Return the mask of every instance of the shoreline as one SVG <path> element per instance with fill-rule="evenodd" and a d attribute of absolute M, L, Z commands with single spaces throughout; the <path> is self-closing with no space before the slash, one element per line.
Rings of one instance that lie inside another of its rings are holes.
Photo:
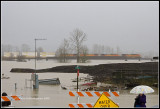
<path fill-rule="evenodd" d="M 89 74 L 89 75 L 95 77 L 92 79 L 96 82 L 98 82 L 109 83 L 119 85 L 124 87 L 124 85 L 128 87 L 132 87 L 137 85 L 140 84 L 153 85 L 153 83 L 158 83 L 158 62 L 146 62 L 142 63 L 119 63 L 103 64 L 88 66 L 90 65 L 84 66 L 86 65 L 79 65 L 80 69 L 80 73 Z M 60 73 L 77 73 L 77 69 L 75 69 L 76 65 L 66 65 L 64 66 L 59 66 L 45 69 L 41 69 L 37 70 L 36 69 L 36 73 L 46 73 L 44 72 L 51 73 L 55 73 L 53 72 Z M 35 72 L 35 70 L 34 69 L 22 68 L 12 68 L 10 72 L 13 73 L 31 73 Z"/>

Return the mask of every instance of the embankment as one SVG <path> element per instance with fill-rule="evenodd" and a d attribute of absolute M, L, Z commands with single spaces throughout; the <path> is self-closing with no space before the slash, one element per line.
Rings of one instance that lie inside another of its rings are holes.
<path fill-rule="evenodd" d="M 94 80 L 98 81 L 99 82 L 104 82 L 108 80 L 111 81 L 114 77 L 114 81 L 115 80 L 119 81 L 117 80 L 124 78 L 127 80 L 129 79 L 130 80 L 134 79 L 139 76 L 150 76 L 157 77 L 158 75 L 158 62 L 148 62 L 144 63 L 121 63 L 107 64 L 103 64 L 92 66 L 80 66 L 80 73 L 86 73 L 92 76 L 94 76 Z M 36 74 L 37 73 L 54 72 L 58 73 L 56 72 L 62 73 L 60 72 L 67 73 L 75 73 L 78 71 L 75 69 L 76 65 L 71 65 L 69 66 L 59 66 L 51 68 L 43 69 L 36 70 Z M 34 69 L 18 68 L 12 68 L 10 72 L 15 73 L 31 73 L 35 72 L 35 70 Z"/>

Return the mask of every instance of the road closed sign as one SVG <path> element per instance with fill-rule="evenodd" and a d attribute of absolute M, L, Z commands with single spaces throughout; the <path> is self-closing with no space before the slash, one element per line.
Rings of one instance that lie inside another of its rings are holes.
<path fill-rule="evenodd" d="M 103 93 L 102 94 L 94 105 L 94 108 L 118 108 L 119 106 L 110 99 Z"/>

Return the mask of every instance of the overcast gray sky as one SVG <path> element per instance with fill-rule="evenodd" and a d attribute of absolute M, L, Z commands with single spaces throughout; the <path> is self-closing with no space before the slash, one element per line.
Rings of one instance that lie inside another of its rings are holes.
<path fill-rule="evenodd" d="M 140 52 L 144 52 L 153 51 L 158 53 L 159 49 L 159 1 L 148 2 L 144 1 L 139 2 L 137 1 L 128 2 L 122 1 L 120 2 L 116 1 L 112 2 L 102 1 L 79 1 L 75 2 L 71 1 L 48 1 L 44 2 L 40 1 L 31 1 L 33 2 L 25 1 L 13 1 L 1 1 L 1 44 L 10 44 L 15 46 L 19 46 L 24 43 L 30 45 L 34 50 L 34 38 L 46 38 L 46 41 L 38 41 L 36 46 L 41 46 L 47 51 L 55 51 L 58 47 L 64 38 L 69 38 L 72 31 L 76 28 L 80 29 L 87 34 L 87 41 L 84 43 L 90 48 L 92 48 L 93 44 L 100 44 L 107 45 L 113 47 L 119 46 L 123 52 L 133 51 Z"/>

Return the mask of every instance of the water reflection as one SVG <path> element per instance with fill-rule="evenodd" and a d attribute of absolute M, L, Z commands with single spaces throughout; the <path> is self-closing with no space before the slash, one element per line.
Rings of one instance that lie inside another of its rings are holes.
<path fill-rule="evenodd" d="M 31 98 L 38 98 L 39 96 L 39 89 L 33 89 L 31 92 Z M 31 105 L 34 106 L 38 106 L 39 104 L 39 103 L 38 99 L 35 99 L 32 103 Z"/>

